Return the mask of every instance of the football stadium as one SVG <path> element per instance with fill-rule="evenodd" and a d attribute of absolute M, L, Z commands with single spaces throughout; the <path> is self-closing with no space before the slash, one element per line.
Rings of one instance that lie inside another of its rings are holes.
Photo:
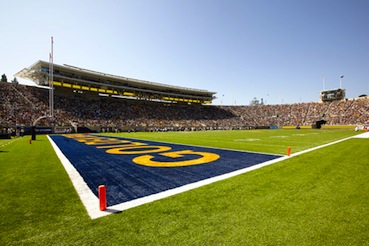
<path fill-rule="evenodd" d="M 3 245 L 369 245 L 368 194 L 369 161 L 368 154 L 369 97 L 346 98 L 345 89 L 320 91 L 320 102 L 269 105 L 262 103 L 250 105 L 212 105 L 217 93 L 202 89 L 187 88 L 100 72 L 65 64 L 61 65 L 39 61 L 20 71 L 14 76 L 34 81 L 38 87 L 5 82 L 0 82 L 0 137 L 0 177 L 2 181 L 0 196 L 1 231 L 0 238 Z"/>

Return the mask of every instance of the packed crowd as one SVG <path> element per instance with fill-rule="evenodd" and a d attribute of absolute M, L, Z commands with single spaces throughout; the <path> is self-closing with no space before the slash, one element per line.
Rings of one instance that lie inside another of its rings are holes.
<path fill-rule="evenodd" d="M 90 97 L 77 93 L 69 95 L 54 95 L 54 119 L 52 123 L 50 117 L 38 121 L 38 125 L 52 125 L 59 126 L 68 125 L 112 127 L 117 128 L 127 127 L 170 128 L 174 127 L 183 129 L 192 128 L 217 129 L 239 129 L 250 126 L 312 125 L 317 121 L 323 119 L 332 125 L 342 125 L 369 124 L 369 98 L 362 98 L 322 103 L 318 102 L 291 104 L 246 106 L 234 106 L 190 105 L 136 100 L 120 99 L 109 97 Z M 49 115 L 48 97 L 49 93 L 47 89 L 7 83 L 0 83 L 0 125 L 23 125 L 30 126 L 39 116 Z"/>

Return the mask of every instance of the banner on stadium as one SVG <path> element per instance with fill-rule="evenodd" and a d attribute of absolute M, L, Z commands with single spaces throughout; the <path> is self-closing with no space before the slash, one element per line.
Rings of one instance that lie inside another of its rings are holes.
<path fill-rule="evenodd" d="M 72 127 L 54 127 L 54 133 L 59 134 L 71 133 L 72 131 Z"/>

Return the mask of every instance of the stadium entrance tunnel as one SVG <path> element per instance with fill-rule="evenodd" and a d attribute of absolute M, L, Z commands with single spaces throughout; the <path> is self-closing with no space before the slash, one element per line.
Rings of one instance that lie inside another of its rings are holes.
<path fill-rule="evenodd" d="M 312 128 L 315 129 L 321 129 L 322 125 L 326 124 L 326 121 L 324 120 L 318 120 L 320 121 L 316 121 L 316 123 L 312 125 Z"/>

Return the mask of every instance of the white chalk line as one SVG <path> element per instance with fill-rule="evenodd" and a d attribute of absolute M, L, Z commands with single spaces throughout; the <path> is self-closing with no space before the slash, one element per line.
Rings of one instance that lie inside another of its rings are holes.
<path fill-rule="evenodd" d="M 86 183 L 83 178 L 67 158 L 62 152 L 52 139 L 48 136 L 47 136 L 58 157 L 63 165 L 71 180 L 81 200 L 87 211 L 89 216 L 93 219 L 101 217 L 110 213 L 99 210 L 99 200 L 91 190 Z"/>
<path fill-rule="evenodd" d="M 1 145 L 0 146 L 0 147 L 4 147 L 13 143 L 16 141 L 21 140 L 19 139 L 23 139 L 23 138 L 17 137 L 19 138 L 14 138 L 10 140 L 6 139 L 7 141 Z M 27 138 L 24 138 L 24 140 L 25 139 Z"/>

